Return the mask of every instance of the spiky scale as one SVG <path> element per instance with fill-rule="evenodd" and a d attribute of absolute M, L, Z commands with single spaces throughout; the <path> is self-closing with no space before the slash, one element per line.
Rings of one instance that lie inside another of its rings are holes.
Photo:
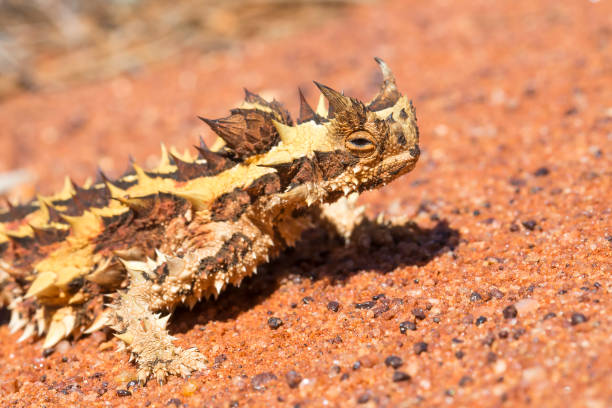
<path fill-rule="evenodd" d="M 330 117 L 334 116 L 335 113 L 344 111 L 350 109 L 351 105 L 351 100 L 347 97 L 331 88 L 316 81 L 313 81 L 327 100 L 329 104 L 329 108 L 330 112 L 328 115 Z"/>
<path fill-rule="evenodd" d="M 37 275 L 26 293 L 25 298 L 33 297 L 41 294 L 53 287 L 57 279 L 57 276 L 55 272 L 42 272 Z"/>
<path fill-rule="evenodd" d="M 315 113 L 315 112 L 312 108 L 308 103 L 302 91 L 298 88 L 299 95 L 300 101 L 300 113 L 297 121 L 299 125 L 300 124 L 308 121 L 313 120 L 317 123 L 320 123 L 321 119 L 319 115 Z"/>
<path fill-rule="evenodd" d="M 397 88 L 395 78 L 386 63 L 381 59 L 375 56 L 375 61 L 379 64 L 383 77 L 383 81 L 379 92 L 371 102 L 367 106 L 369 110 L 377 111 L 385 109 L 393 106 L 401 96 Z"/>
<path fill-rule="evenodd" d="M 34 324 L 30 322 L 24 329 L 21 336 L 17 339 L 17 342 L 20 343 L 28 339 L 34 335 L 36 329 Z"/>

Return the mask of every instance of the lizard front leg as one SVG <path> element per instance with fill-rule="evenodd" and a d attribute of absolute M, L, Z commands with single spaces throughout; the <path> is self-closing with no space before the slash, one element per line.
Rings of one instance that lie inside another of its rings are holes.
<path fill-rule="evenodd" d="M 111 328 L 116 331 L 115 336 L 122 340 L 138 366 L 138 381 L 143 384 L 151 377 L 155 378 L 161 383 L 170 375 L 188 376 L 192 371 L 203 369 L 205 358 L 196 348 L 183 349 L 172 344 L 175 338 L 171 336 L 166 327 L 171 314 L 163 316 L 151 309 L 152 305 L 151 300 L 157 295 L 153 281 L 147 279 L 155 276 L 152 270 L 155 262 L 131 262 L 124 262 L 130 276 L 130 285 L 126 293 L 121 293 L 116 301 L 110 307 L 108 323 Z"/>

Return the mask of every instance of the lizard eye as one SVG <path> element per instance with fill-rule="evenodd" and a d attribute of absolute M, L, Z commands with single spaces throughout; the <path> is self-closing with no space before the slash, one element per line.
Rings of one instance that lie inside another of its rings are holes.
<path fill-rule="evenodd" d="M 367 156 L 373 153 L 376 149 L 376 145 L 374 140 L 371 134 L 366 131 L 361 130 L 353 133 L 347 138 L 345 144 L 347 149 L 351 151 L 355 155 L 361 157 Z"/>

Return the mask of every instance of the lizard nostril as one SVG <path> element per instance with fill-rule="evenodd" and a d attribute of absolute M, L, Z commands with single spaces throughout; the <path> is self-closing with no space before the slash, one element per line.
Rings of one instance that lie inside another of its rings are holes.
<path fill-rule="evenodd" d="M 409 149 L 409 153 L 415 158 L 419 157 L 420 153 L 420 150 L 418 146 L 415 146 Z"/>

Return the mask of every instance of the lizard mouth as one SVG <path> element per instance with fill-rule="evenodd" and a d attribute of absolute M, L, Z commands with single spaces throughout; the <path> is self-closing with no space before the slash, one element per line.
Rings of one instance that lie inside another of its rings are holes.
<path fill-rule="evenodd" d="M 412 170 L 417 162 L 419 156 L 417 148 L 413 151 L 407 151 L 390 157 L 382 161 L 379 173 L 383 179 L 389 180 L 400 176 Z"/>

